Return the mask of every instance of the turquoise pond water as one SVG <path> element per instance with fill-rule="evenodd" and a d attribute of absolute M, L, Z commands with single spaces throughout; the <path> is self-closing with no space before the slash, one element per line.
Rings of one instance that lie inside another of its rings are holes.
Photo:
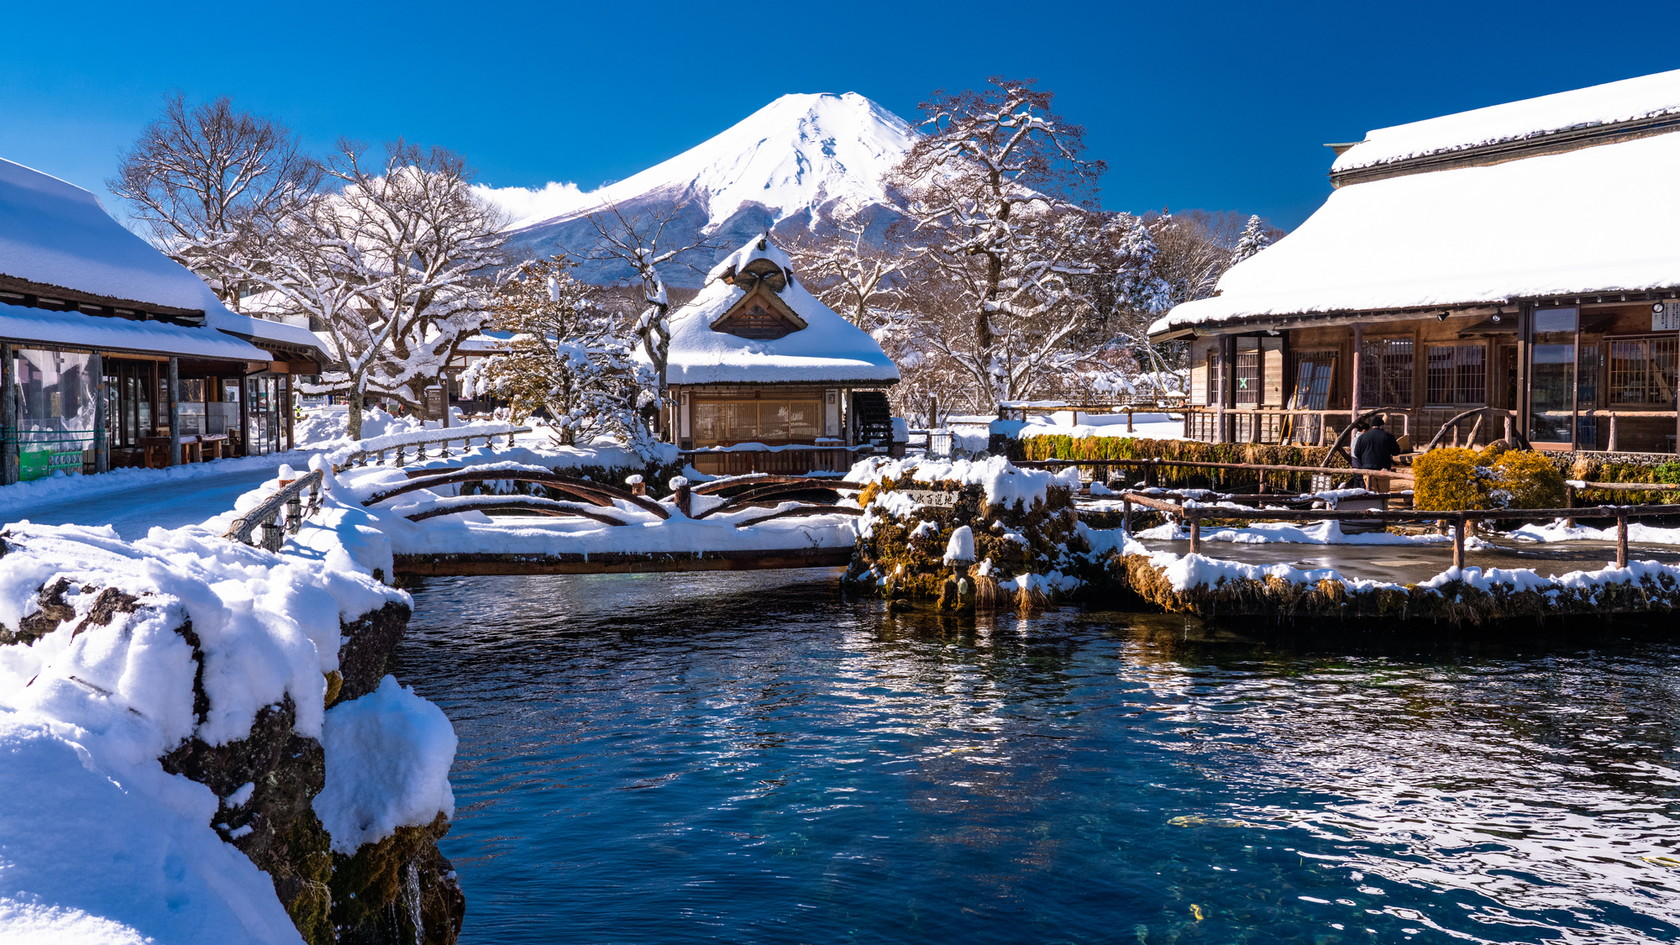
<path fill-rule="evenodd" d="M 464 943 L 809 943 L 1650 942 L 1680 939 L 1680 635 L 1621 628 L 1480 640 L 1390 632 L 1215 633 L 1177 618 L 1074 610 L 964 621 L 887 613 L 878 602 L 845 597 L 830 572 L 433 580 L 416 589 L 416 616 L 394 671 L 449 714 L 462 740 L 454 776 L 458 818 L 444 845 L 468 895 Z"/>

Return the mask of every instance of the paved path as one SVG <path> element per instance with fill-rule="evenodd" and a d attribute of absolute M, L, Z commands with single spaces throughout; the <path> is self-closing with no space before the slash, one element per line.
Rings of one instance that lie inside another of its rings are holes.
<path fill-rule="evenodd" d="M 44 524 L 113 525 L 124 540 L 143 538 L 153 526 L 171 528 L 198 523 L 232 509 L 236 498 L 275 477 L 276 467 L 285 462 L 301 468 L 307 464 L 307 453 L 289 453 L 261 460 L 254 458 L 209 463 L 186 470 L 124 470 L 105 476 L 90 476 L 78 481 L 79 489 L 40 489 L 35 482 L 0 488 L 0 518 L 7 522 L 23 520 Z"/>

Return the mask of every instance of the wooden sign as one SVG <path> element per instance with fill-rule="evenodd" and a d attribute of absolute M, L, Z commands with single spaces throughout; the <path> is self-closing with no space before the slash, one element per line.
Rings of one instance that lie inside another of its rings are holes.
<path fill-rule="evenodd" d="M 1673 331 L 1680 330 L 1680 302 L 1672 301 L 1667 301 L 1652 306 L 1652 331 Z"/>
<path fill-rule="evenodd" d="M 900 494 L 905 496 L 921 505 L 937 507 L 954 507 L 957 503 L 958 493 L 954 492 L 929 490 L 898 490 Z"/>

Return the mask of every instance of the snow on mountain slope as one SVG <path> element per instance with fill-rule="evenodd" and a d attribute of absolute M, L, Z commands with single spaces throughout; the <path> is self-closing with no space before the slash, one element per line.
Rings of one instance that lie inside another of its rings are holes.
<path fill-rule="evenodd" d="M 644 220 L 656 214 L 675 213 L 667 238 L 685 242 L 697 235 L 716 237 L 718 255 L 762 231 L 817 226 L 840 215 L 869 217 L 895 213 L 882 181 L 918 137 L 907 122 L 858 93 L 784 95 L 722 133 L 677 156 L 623 180 L 586 193 L 555 183 L 541 190 L 482 188 L 481 193 L 500 204 L 515 220 L 514 241 L 535 252 L 587 251 L 596 236 L 587 216 L 612 206 L 630 220 Z M 699 272 L 674 271 L 666 276 L 673 284 L 698 286 L 711 259 L 690 260 Z M 612 266 L 597 272 L 585 267 L 585 277 L 617 280 L 629 274 Z"/>

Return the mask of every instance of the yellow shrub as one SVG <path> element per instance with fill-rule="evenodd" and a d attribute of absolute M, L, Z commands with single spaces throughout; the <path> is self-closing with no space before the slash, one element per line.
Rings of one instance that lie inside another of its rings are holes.
<path fill-rule="evenodd" d="M 1415 479 L 1414 505 L 1419 509 L 1440 511 L 1490 508 L 1491 476 L 1485 467 L 1480 467 L 1478 453 L 1467 449 L 1447 447 L 1431 450 L 1417 457 L 1411 466 Z"/>
<path fill-rule="evenodd" d="M 1561 508 L 1566 500 L 1566 489 L 1563 475 L 1545 455 L 1530 451 L 1508 451 L 1501 454 L 1494 464 L 1497 490 L 1508 493 L 1508 499 L 1502 505 L 1512 508 Z"/>

